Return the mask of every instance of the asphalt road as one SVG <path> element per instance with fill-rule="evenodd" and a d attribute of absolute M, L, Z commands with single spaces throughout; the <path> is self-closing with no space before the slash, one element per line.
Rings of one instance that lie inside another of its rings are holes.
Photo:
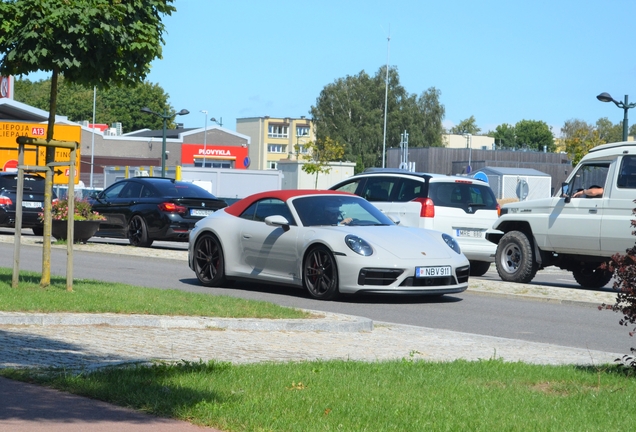
<path fill-rule="evenodd" d="M 211 289 L 200 286 L 186 262 L 181 260 L 103 253 L 74 251 L 74 277 L 126 283 L 148 287 L 227 295 L 243 298 L 273 302 L 281 305 L 368 317 L 374 320 L 450 330 L 604 351 L 628 353 L 636 341 L 628 336 L 627 329 L 618 325 L 618 314 L 607 311 L 601 312 L 593 305 L 561 304 L 514 298 L 491 296 L 466 292 L 435 299 L 425 297 L 365 296 L 346 297 L 337 301 L 327 302 L 310 299 L 302 290 L 254 283 L 237 283 L 232 287 Z M 41 271 L 42 253 L 41 246 L 23 245 L 20 258 L 20 270 Z M 546 285 L 570 287 L 576 286 L 567 272 L 550 272 L 537 278 L 536 285 L 543 278 L 549 279 Z M 66 275 L 66 249 L 52 248 L 51 271 L 53 275 Z M 12 268 L 13 264 L 13 243 L 0 243 L 0 266 Z M 159 243 L 150 249 L 185 249 L 187 244 Z M 491 270 L 483 279 L 498 279 L 496 273 Z"/>

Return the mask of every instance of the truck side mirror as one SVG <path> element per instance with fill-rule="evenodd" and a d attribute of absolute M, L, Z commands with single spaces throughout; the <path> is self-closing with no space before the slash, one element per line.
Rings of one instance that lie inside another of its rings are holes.
<path fill-rule="evenodd" d="M 570 195 L 568 194 L 569 190 L 569 184 L 564 182 L 561 187 L 561 196 L 565 198 L 565 203 L 569 203 L 571 199 Z"/>

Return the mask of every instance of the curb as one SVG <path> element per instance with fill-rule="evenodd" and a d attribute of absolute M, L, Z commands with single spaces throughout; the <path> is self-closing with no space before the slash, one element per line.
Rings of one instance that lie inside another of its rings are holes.
<path fill-rule="evenodd" d="M 337 332 L 359 332 L 372 331 L 374 326 L 372 320 L 368 318 L 306 310 L 318 317 L 311 319 L 255 319 L 173 316 L 101 314 L 75 313 L 40 313 L 0 312 L 0 325 L 76 326 L 93 325 L 136 327 L 175 328 L 238 330 L 261 331 L 314 331 Z"/>

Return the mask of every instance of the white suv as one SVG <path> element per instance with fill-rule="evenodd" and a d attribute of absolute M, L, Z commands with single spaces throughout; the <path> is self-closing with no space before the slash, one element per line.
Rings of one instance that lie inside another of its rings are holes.
<path fill-rule="evenodd" d="M 498 218 L 500 207 L 492 190 L 486 182 L 468 177 L 413 172 L 397 169 L 372 168 L 334 185 L 330 189 L 354 193 L 366 199 L 390 217 L 397 217 L 402 225 L 438 230 L 453 235 L 460 245 L 462 252 L 471 261 L 470 276 L 480 276 L 486 273 L 495 258 L 496 246 L 485 239 L 485 234 Z"/>

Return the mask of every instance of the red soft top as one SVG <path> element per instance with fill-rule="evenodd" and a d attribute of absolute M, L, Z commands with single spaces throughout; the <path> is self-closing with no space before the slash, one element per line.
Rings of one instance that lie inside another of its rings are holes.
<path fill-rule="evenodd" d="M 347 192 L 328 190 L 315 190 L 309 189 L 305 190 L 299 189 L 289 189 L 285 190 L 275 190 L 257 193 L 240 200 L 229 206 L 223 209 L 225 212 L 238 217 L 242 212 L 256 201 L 266 198 L 280 199 L 285 202 L 291 198 L 308 195 L 317 195 L 321 194 L 326 195 L 352 195 L 351 193 Z"/>

